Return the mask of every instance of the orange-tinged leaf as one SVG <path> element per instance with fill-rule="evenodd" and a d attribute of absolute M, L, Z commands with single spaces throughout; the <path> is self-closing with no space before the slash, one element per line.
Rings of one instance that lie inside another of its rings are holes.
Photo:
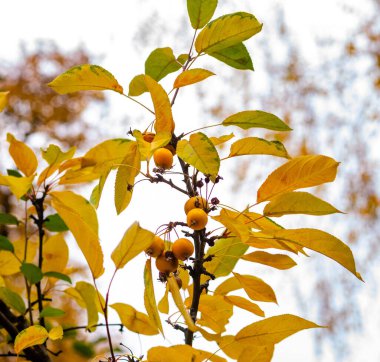
<path fill-rule="evenodd" d="M 103 253 L 100 244 L 98 234 L 98 224 L 96 212 L 93 206 L 85 199 L 81 196 L 69 191 L 63 191 L 59 192 L 55 191 L 50 193 L 52 200 L 52 206 L 58 213 L 74 236 L 80 248 L 86 259 L 94 278 L 97 278 L 102 275 L 104 271 L 103 264 Z"/>
<path fill-rule="evenodd" d="M 33 175 L 27 177 L 23 177 L 7 176 L 0 175 L 0 185 L 8 186 L 11 192 L 19 199 L 23 196 L 29 191 L 32 186 L 32 183 L 35 176 Z"/>
<path fill-rule="evenodd" d="M 241 218 L 236 218 L 229 216 L 231 215 L 226 209 L 222 209 L 219 215 L 211 217 L 215 220 L 219 222 L 225 226 L 235 237 L 239 238 L 242 242 L 246 242 L 249 239 L 251 226 L 248 224 L 242 223 Z"/>
<path fill-rule="evenodd" d="M 138 333 L 145 335 L 155 335 L 159 333 L 159 332 L 156 326 L 154 326 L 149 317 L 145 314 L 138 311 L 130 305 L 122 303 L 116 303 L 109 306 L 116 310 L 122 323 L 125 327 L 133 332 Z"/>
<path fill-rule="evenodd" d="M 145 229 L 141 228 L 138 222 L 134 222 L 130 227 L 125 233 L 121 240 L 112 253 L 111 256 L 117 270 L 118 269 L 123 268 L 126 264 L 129 261 L 140 253 L 147 249 L 152 243 L 153 239 L 155 235 L 151 232 Z"/>
<path fill-rule="evenodd" d="M 96 328 L 95 326 L 98 322 L 98 311 L 96 301 L 98 297 L 96 289 L 93 285 L 86 282 L 80 282 L 76 283 L 75 289 L 80 295 L 85 305 L 87 312 L 87 329 L 93 332 Z"/>
<path fill-rule="evenodd" d="M 16 336 L 14 344 L 14 350 L 18 355 L 23 349 L 37 345 L 43 344 L 48 337 L 48 333 L 46 329 L 42 326 L 38 325 L 33 325 L 23 330 Z"/>
<path fill-rule="evenodd" d="M 234 137 L 234 134 L 232 133 L 228 135 L 224 135 L 219 137 L 209 137 L 210 140 L 214 145 L 215 146 L 223 145 L 226 141 L 227 142 Z"/>
<path fill-rule="evenodd" d="M 63 337 L 63 329 L 61 325 L 59 325 L 54 327 L 49 331 L 48 335 L 49 339 L 53 340 L 62 339 Z"/>
<path fill-rule="evenodd" d="M 84 90 L 112 90 L 123 94 L 123 88 L 119 84 L 115 78 L 110 72 L 98 65 L 85 64 L 83 65 L 75 66 L 58 76 L 51 82 L 47 85 L 58 93 L 63 94 L 71 93 Z"/>
<path fill-rule="evenodd" d="M 335 179 L 339 163 L 329 157 L 322 155 L 309 155 L 305 156 L 299 156 L 289 161 L 272 172 L 260 187 L 257 193 L 257 202 L 269 200 L 280 194 L 302 188 L 310 187 L 333 181 Z"/>
<path fill-rule="evenodd" d="M 174 88 L 178 88 L 197 83 L 213 75 L 216 75 L 212 72 L 204 69 L 198 68 L 193 68 L 195 69 L 190 69 L 183 72 L 178 75 L 174 82 L 173 87 Z"/>
<path fill-rule="evenodd" d="M 169 303 L 168 299 L 169 287 L 167 283 L 166 286 L 165 292 L 164 296 L 161 299 L 158 304 L 158 309 L 160 313 L 167 314 L 169 313 Z"/>
<path fill-rule="evenodd" d="M 289 269 L 297 265 L 295 261 L 287 255 L 279 254 L 273 254 L 261 251 L 256 251 L 245 255 L 240 258 L 247 261 L 263 264 L 275 268 L 282 270 Z"/>
<path fill-rule="evenodd" d="M 2 112 L 6 106 L 7 104 L 7 102 L 9 91 L 2 91 L 4 92 L 0 92 L 0 112 Z"/>
<path fill-rule="evenodd" d="M 234 276 L 232 276 L 224 281 L 215 289 L 214 294 L 215 295 L 221 295 L 223 296 L 229 293 L 229 292 L 237 290 L 242 288 L 242 286 L 238 279 Z"/>
<path fill-rule="evenodd" d="M 229 303 L 240 308 L 241 308 L 261 317 L 265 317 L 265 313 L 264 312 L 257 304 L 253 303 L 246 299 L 242 297 L 238 296 L 224 296 L 224 300 Z"/>
<path fill-rule="evenodd" d="M 68 261 L 69 255 L 69 250 L 65 240 L 62 233 L 57 233 L 46 240 L 43 246 L 43 260 L 42 271 L 45 272 L 53 271 L 58 272 L 63 272 L 66 267 Z"/>
<path fill-rule="evenodd" d="M 333 206 L 327 202 L 307 192 L 288 192 L 279 195 L 271 200 L 265 207 L 263 213 L 266 216 L 276 217 L 291 214 L 325 215 L 335 213 L 342 213 Z"/>
<path fill-rule="evenodd" d="M 253 345 L 272 345 L 279 342 L 293 334 L 305 329 L 314 328 L 321 328 L 321 326 L 297 316 L 288 314 L 281 315 L 272 317 L 250 324 L 239 331 L 234 339 L 240 343 L 252 346 Z"/>
<path fill-rule="evenodd" d="M 147 75 L 145 77 L 145 83 L 151 96 L 154 108 L 156 120 L 155 119 L 154 128 L 156 133 L 161 132 L 168 132 L 173 133 L 175 126 L 173 118 L 172 113 L 171 105 L 167 94 L 161 85 L 157 83 L 154 79 Z"/>
<path fill-rule="evenodd" d="M 270 362 L 272 359 L 274 351 L 274 346 L 272 345 L 265 345 L 263 346 L 257 346 L 245 348 L 241 354 L 240 354 L 238 359 L 237 362 L 249 362 L 253 361 L 258 362 Z"/>
<path fill-rule="evenodd" d="M 7 136 L 7 140 L 10 144 L 9 148 L 9 152 L 19 170 L 24 173 L 25 176 L 32 176 L 35 172 L 37 168 L 38 164 L 37 158 L 34 153 L 32 149 L 24 143 L 16 139 L 12 134 L 8 133 Z"/>
<path fill-rule="evenodd" d="M 154 287 L 151 266 L 151 260 L 149 257 L 146 261 L 144 272 L 144 283 L 145 287 L 144 292 L 144 304 L 149 317 L 152 322 L 160 331 L 164 336 L 161 320 L 158 312 L 156 300 L 154 291 Z"/>

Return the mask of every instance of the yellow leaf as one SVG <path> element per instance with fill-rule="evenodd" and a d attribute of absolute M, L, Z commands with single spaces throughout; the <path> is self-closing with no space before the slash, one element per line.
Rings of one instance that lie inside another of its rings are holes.
<path fill-rule="evenodd" d="M 310 155 L 306 156 L 300 156 L 289 161 L 272 172 L 260 187 L 257 193 L 257 203 L 271 199 L 280 194 L 302 188 L 310 187 L 333 181 L 335 179 L 339 163 L 329 157 L 321 155 Z"/>
<path fill-rule="evenodd" d="M 65 240 L 62 233 L 57 233 L 46 240 L 43 246 L 43 262 L 42 271 L 45 272 L 53 271 L 58 272 L 63 272 L 66 267 L 68 261 L 69 255 L 69 250 Z"/>
<path fill-rule="evenodd" d="M 75 66 L 58 76 L 51 82 L 47 85 L 58 93 L 63 94 L 71 93 L 83 90 L 112 90 L 123 94 L 123 88 L 118 83 L 114 76 L 107 70 L 97 65 L 84 64 L 84 65 Z"/>
<path fill-rule="evenodd" d="M 0 275 L 6 276 L 8 275 L 12 275 L 17 273 L 20 272 L 21 263 L 20 262 L 13 253 L 9 251 L 1 250 L 0 253 Z"/>
<path fill-rule="evenodd" d="M 220 165 L 220 159 L 217 151 L 214 146 L 210 140 L 205 134 L 199 132 L 191 135 L 189 141 L 185 140 L 180 140 L 177 145 L 177 155 L 186 162 L 201 172 L 215 177 L 218 174 Z"/>
<path fill-rule="evenodd" d="M 138 222 L 134 222 L 130 227 L 125 233 L 123 237 L 117 246 L 112 253 L 111 256 L 117 270 L 118 269 L 123 268 L 126 264 L 129 261 L 140 253 L 148 248 L 152 243 L 153 239 L 155 235 L 151 232 L 145 229 L 141 228 Z"/>
<path fill-rule="evenodd" d="M 169 306 L 168 295 L 169 289 L 168 284 L 166 284 L 166 288 L 164 296 L 161 299 L 158 304 L 158 309 L 160 313 L 167 314 L 169 313 Z"/>
<path fill-rule="evenodd" d="M 98 299 L 97 293 L 93 285 L 86 282 L 81 282 L 76 283 L 75 289 L 80 295 L 82 299 L 85 304 L 87 311 L 87 329 L 91 332 L 95 331 L 96 327 L 91 327 L 98 323 L 98 312 L 96 302 L 97 297 Z"/>
<path fill-rule="evenodd" d="M 303 254 L 303 247 L 287 241 L 283 240 L 275 239 L 271 236 L 268 236 L 268 233 L 258 232 L 254 232 L 246 243 L 250 246 L 260 249 L 266 249 L 271 248 L 288 251 L 297 254 L 301 251 Z"/>
<path fill-rule="evenodd" d="M 211 217 L 215 220 L 223 224 L 235 237 L 239 238 L 242 242 L 246 242 L 249 239 L 250 235 L 250 231 L 251 227 L 249 223 L 246 224 L 242 223 L 242 218 L 234 218 L 229 216 L 231 215 L 226 209 L 222 209 L 220 213 L 220 215 Z"/>
<path fill-rule="evenodd" d="M 32 149 L 24 143 L 16 139 L 12 134 L 8 133 L 7 136 L 7 140 L 10 144 L 9 148 L 9 152 L 15 163 L 18 169 L 26 175 L 24 176 L 32 176 L 35 172 L 38 166 L 38 162 L 36 157 Z"/>
<path fill-rule="evenodd" d="M 145 83 L 151 96 L 154 108 L 156 120 L 155 119 L 154 128 L 157 133 L 162 132 L 166 132 L 173 133 L 175 126 L 173 118 L 172 113 L 171 105 L 167 94 L 160 84 L 157 83 L 154 79 L 147 75 L 145 75 Z"/>
<path fill-rule="evenodd" d="M 269 285 L 259 278 L 249 275 L 243 275 L 236 273 L 232 273 L 238 280 L 249 297 L 253 300 L 267 302 L 272 302 L 277 303 L 276 297 L 274 291 Z"/>
<path fill-rule="evenodd" d="M 160 317 L 158 311 L 155 297 L 153 280 L 151 266 L 151 260 L 150 258 L 146 260 L 144 271 L 144 283 L 145 287 L 144 292 L 144 304 L 150 319 L 155 326 L 155 327 L 159 329 L 163 336 L 164 334 Z"/>
<path fill-rule="evenodd" d="M 82 297 L 78 291 L 78 290 L 72 287 L 71 287 L 64 289 L 64 293 L 68 295 L 72 300 L 75 300 L 78 305 L 82 308 L 86 308 L 86 305 Z"/>
<path fill-rule="evenodd" d="M 49 339 L 53 340 L 62 339 L 63 337 L 63 329 L 61 325 L 59 325 L 54 327 L 50 330 L 48 335 Z"/>
<path fill-rule="evenodd" d="M 254 345 L 272 345 L 279 342 L 293 334 L 305 329 L 314 328 L 321 328 L 321 326 L 297 316 L 286 314 L 268 318 L 251 324 L 240 330 L 235 337 L 235 340 L 243 344 L 251 346 Z"/>
<path fill-rule="evenodd" d="M 251 302 L 248 300 L 242 297 L 238 296 L 224 296 L 224 300 L 229 303 L 240 308 L 244 309 L 257 315 L 261 317 L 264 317 L 265 315 L 264 311 L 256 304 Z"/>
<path fill-rule="evenodd" d="M 223 296 L 229 293 L 229 292 L 237 290 L 242 288 L 242 286 L 238 279 L 234 276 L 232 276 L 224 281 L 215 289 L 214 294 L 215 295 L 221 295 Z"/>
<path fill-rule="evenodd" d="M 111 305 L 111 308 L 115 309 L 118 314 L 122 324 L 128 329 L 135 333 L 139 333 L 145 335 L 155 335 L 159 333 L 158 329 L 152 323 L 148 316 L 138 311 L 130 305 L 122 303 L 116 303 Z"/>
<path fill-rule="evenodd" d="M 277 141 L 268 141 L 264 139 L 255 137 L 249 137 L 238 140 L 231 145 L 230 151 L 229 158 L 232 157 L 246 155 L 271 155 L 279 157 L 290 158 L 284 146 L 281 142 Z"/>
<path fill-rule="evenodd" d="M 276 268 L 282 270 L 289 269 L 297 265 L 293 259 L 286 255 L 280 254 L 271 254 L 266 252 L 260 251 L 256 251 L 249 254 L 241 256 L 241 259 L 248 261 L 262 264 Z"/>
<path fill-rule="evenodd" d="M 214 13 L 217 6 L 218 0 L 209 0 L 205 1 L 201 0 L 187 0 L 187 8 L 192 27 L 195 29 L 203 28 L 212 17 Z"/>
<path fill-rule="evenodd" d="M 234 134 L 232 133 L 228 135 L 224 135 L 219 137 L 209 137 L 210 141 L 214 144 L 214 146 L 224 145 L 223 144 L 228 141 L 234 137 Z"/>
<path fill-rule="evenodd" d="M 289 192 L 287 193 L 281 194 L 271 200 L 265 207 L 263 213 L 265 216 L 277 217 L 289 214 L 298 214 L 321 215 L 325 215 L 335 213 L 342 213 L 333 206 L 327 202 L 307 192 Z"/>
<path fill-rule="evenodd" d="M 227 48 L 248 39 L 262 30 L 262 26 L 255 17 L 251 14 L 243 12 L 238 12 L 236 13 L 228 14 L 220 17 L 209 23 L 198 35 L 195 42 L 195 48 L 198 53 L 204 52 L 209 53 L 215 52 L 222 49 Z"/>
<path fill-rule="evenodd" d="M 173 87 L 174 88 L 178 88 L 193 84 L 201 81 L 213 75 L 216 75 L 212 72 L 204 69 L 197 68 L 193 68 L 195 69 L 190 69 L 183 72 L 178 75 L 174 82 Z"/>
<path fill-rule="evenodd" d="M 9 92 L 10 91 L 2 91 L 4 92 L 0 92 L 0 112 L 2 112 L 6 106 L 7 104 L 7 100 Z"/>
<path fill-rule="evenodd" d="M 14 344 L 14 349 L 16 354 L 20 354 L 23 349 L 37 345 L 43 344 L 48 337 L 48 333 L 46 329 L 42 326 L 38 325 L 33 325 L 23 330 L 16 336 Z"/>
<path fill-rule="evenodd" d="M 96 212 L 92 205 L 85 199 L 81 196 L 69 191 L 63 191 L 59 192 L 51 192 L 50 194 L 52 198 L 52 206 L 58 213 L 73 234 L 80 248 L 86 259 L 94 278 L 97 278 L 102 275 L 104 271 L 103 264 L 103 255 L 98 236 L 98 224 Z"/>
<path fill-rule="evenodd" d="M 0 175 L 0 185 L 8 186 L 9 187 L 11 192 L 19 199 L 23 196 L 29 191 L 32 186 L 32 183 L 35 176 L 33 175 L 27 177 L 23 177 L 7 176 Z"/>

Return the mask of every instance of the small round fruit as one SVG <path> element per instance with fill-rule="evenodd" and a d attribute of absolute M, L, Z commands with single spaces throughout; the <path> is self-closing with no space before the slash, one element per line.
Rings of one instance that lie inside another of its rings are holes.
<path fill-rule="evenodd" d="M 159 271 L 163 273 L 169 274 L 170 272 L 174 272 L 177 270 L 178 266 L 178 260 L 171 251 L 167 251 L 156 258 L 156 266 Z"/>
<path fill-rule="evenodd" d="M 205 210 L 209 209 L 208 208 L 208 204 L 206 199 L 202 197 L 198 196 L 194 196 L 187 200 L 184 206 L 185 213 L 188 214 L 189 211 L 195 208 L 199 208 Z"/>
<path fill-rule="evenodd" d="M 164 242 L 160 237 L 156 236 L 155 236 L 152 243 L 149 248 L 148 247 L 145 251 L 146 254 L 152 257 L 157 257 L 163 253 L 165 247 Z"/>
<path fill-rule="evenodd" d="M 208 221 L 208 217 L 207 213 L 203 210 L 198 208 L 193 208 L 195 209 L 190 210 L 187 215 L 187 222 L 188 226 L 194 230 L 200 230 L 204 229 Z"/>
<path fill-rule="evenodd" d="M 150 132 L 146 132 L 144 133 L 143 134 L 143 139 L 147 142 L 151 143 L 153 140 L 155 136 L 155 133 Z"/>
<path fill-rule="evenodd" d="M 153 155 L 154 161 L 157 167 L 164 169 L 169 169 L 172 167 L 173 161 L 173 156 L 170 150 L 169 150 L 165 148 L 160 148 L 155 151 Z"/>
<path fill-rule="evenodd" d="M 184 238 L 179 238 L 173 243 L 172 247 L 172 251 L 176 258 L 183 261 L 187 260 L 193 253 L 194 251 L 194 246 L 192 242 L 188 239 Z"/>

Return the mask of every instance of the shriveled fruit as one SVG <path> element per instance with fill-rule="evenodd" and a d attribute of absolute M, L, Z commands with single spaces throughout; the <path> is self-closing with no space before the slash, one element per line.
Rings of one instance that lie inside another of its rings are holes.
<path fill-rule="evenodd" d="M 194 246 L 192 242 L 188 239 L 184 238 L 179 238 L 173 243 L 172 247 L 172 251 L 176 258 L 183 261 L 186 260 L 193 254 L 194 250 Z"/>
<path fill-rule="evenodd" d="M 194 230 L 200 230 L 204 229 L 208 221 L 208 217 L 207 213 L 203 210 L 198 208 L 193 208 L 195 209 L 190 210 L 187 215 L 187 225 Z"/>
<path fill-rule="evenodd" d="M 176 154 L 176 149 L 170 144 L 167 145 L 163 148 L 170 150 L 168 151 L 172 151 L 171 152 L 174 157 Z"/>
<path fill-rule="evenodd" d="M 185 213 L 188 214 L 189 211 L 195 208 L 199 208 L 205 210 L 209 209 L 208 208 L 208 204 L 206 199 L 202 197 L 198 196 L 194 196 L 187 200 L 184 206 Z"/>
<path fill-rule="evenodd" d="M 153 157 L 156 166 L 163 169 L 169 169 L 172 167 L 173 161 L 173 156 L 170 150 L 169 150 L 165 148 L 159 148 L 154 152 Z"/>
<path fill-rule="evenodd" d="M 174 272 L 177 270 L 178 266 L 178 260 L 171 251 L 167 251 L 157 257 L 156 262 L 156 266 L 159 271 L 163 273 L 169 274 L 170 272 Z"/>
<path fill-rule="evenodd" d="M 147 142 L 151 143 L 153 140 L 155 136 L 155 133 L 150 132 L 146 132 L 144 133 L 143 134 L 143 139 Z"/>
<path fill-rule="evenodd" d="M 157 236 L 155 236 L 153 242 L 148 249 L 145 250 L 145 253 L 150 256 L 155 258 L 162 254 L 163 252 L 165 247 L 164 240 Z"/>

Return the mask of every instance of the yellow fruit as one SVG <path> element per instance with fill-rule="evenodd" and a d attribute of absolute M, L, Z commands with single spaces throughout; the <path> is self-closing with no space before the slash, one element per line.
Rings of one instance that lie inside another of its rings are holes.
<path fill-rule="evenodd" d="M 194 250 L 194 246 L 192 242 L 188 239 L 184 238 L 179 238 L 173 243 L 172 247 L 172 251 L 176 258 L 183 261 L 186 260 L 193 254 Z"/>
<path fill-rule="evenodd" d="M 189 211 L 195 208 L 199 208 L 207 211 L 208 207 L 208 204 L 205 198 L 198 196 L 194 196 L 187 200 L 184 206 L 185 213 L 188 214 Z"/>
<path fill-rule="evenodd" d="M 148 249 L 145 250 L 145 253 L 150 256 L 153 257 L 157 257 L 163 253 L 165 247 L 164 242 L 160 237 L 156 236 L 155 235 L 153 242 Z"/>
<path fill-rule="evenodd" d="M 153 156 L 155 164 L 157 167 L 165 169 L 169 169 L 172 167 L 173 161 L 173 157 L 172 152 L 165 148 L 159 148 L 154 152 Z"/>
<path fill-rule="evenodd" d="M 190 210 L 187 215 L 187 222 L 188 226 L 194 230 L 200 230 L 204 229 L 208 221 L 208 217 L 207 213 L 203 210 L 198 208 L 193 208 L 195 209 Z"/>
<path fill-rule="evenodd" d="M 170 272 L 174 272 L 177 270 L 178 266 L 178 260 L 171 251 L 166 251 L 166 252 L 158 256 L 156 260 L 156 266 L 159 271 L 163 273 L 169 274 Z"/>
<path fill-rule="evenodd" d="M 146 132 L 144 133 L 143 134 L 143 139 L 147 142 L 151 143 L 153 140 L 155 136 L 155 133 L 150 132 Z"/>

